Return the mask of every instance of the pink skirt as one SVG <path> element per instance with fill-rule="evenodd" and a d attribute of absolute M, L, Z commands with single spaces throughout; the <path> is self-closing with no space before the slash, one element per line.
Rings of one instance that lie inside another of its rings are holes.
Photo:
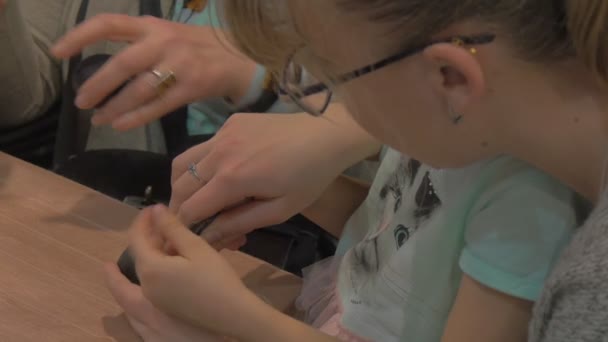
<path fill-rule="evenodd" d="M 337 278 L 339 269 L 341 262 L 341 258 L 336 257 L 332 257 L 319 262 L 303 270 L 303 286 L 302 291 L 296 302 L 296 309 L 302 314 L 301 320 L 326 334 L 337 338 L 341 341 L 352 342 L 369 342 L 369 340 L 362 338 L 347 330 L 341 323 L 341 318 L 343 313 L 343 309 L 339 299 L 337 284 Z"/>

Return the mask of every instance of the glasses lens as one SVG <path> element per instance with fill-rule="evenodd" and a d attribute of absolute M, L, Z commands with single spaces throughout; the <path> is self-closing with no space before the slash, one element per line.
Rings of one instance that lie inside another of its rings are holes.
<path fill-rule="evenodd" d="M 321 115 L 327 107 L 331 98 L 331 91 L 309 73 L 300 65 L 290 62 L 285 69 L 283 77 L 283 81 L 282 89 L 291 100 L 295 102 L 306 111 L 315 115 Z"/>

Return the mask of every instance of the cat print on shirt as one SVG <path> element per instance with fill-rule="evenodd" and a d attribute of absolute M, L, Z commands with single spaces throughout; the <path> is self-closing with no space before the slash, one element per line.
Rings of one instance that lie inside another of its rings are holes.
<path fill-rule="evenodd" d="M 402 248 L 407 248 L 407 242 L 441 205 L 441 201 L 435 192 L 431 176 L 430 168 L 413 159 L 402 157 L 394 172 L 388 179 L 386 183 L 380 190 L 378 195 L 383 211 L 382 218 L 375 230 L 371 232 L 365 240 L 354 247 L 352 251 L 354 261 L 350 273 L 350 280 L 356 292 L 363 289 L 374 277 L 382 267 L 379 252 L 379 237 L 389 233 L 393 235 L 395 252 Z"/>

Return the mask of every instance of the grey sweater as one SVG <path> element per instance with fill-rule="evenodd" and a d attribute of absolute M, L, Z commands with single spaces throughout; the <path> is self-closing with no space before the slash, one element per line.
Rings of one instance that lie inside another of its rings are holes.
<path fill-rule="evenodd" d="M 573 342 L 608 341 L 608 192 L 603 195 L 599 204 L 585 224 L 579 229 L 570 245 L 564 252 L 546 283 L 542 297 L 536 305 L 530 329 L 530 342 Z"/>

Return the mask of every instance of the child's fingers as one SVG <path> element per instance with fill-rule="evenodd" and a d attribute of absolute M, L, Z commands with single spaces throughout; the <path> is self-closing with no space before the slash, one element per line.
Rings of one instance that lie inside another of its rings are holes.
<path fill-rule="evenodd" d="M 116 301 L 125 311 L 129 316 L 137 318 L 139 321 L 144 320 L 147 316 L 150 308 L 145 305 L 145 298 L 140 287 L 131 283 L 120 271 L 116 264 L 112 263 L 107 263 L 104 267 L 106 282 L 110 292 Z"/>
<path fill-rule="evenodd" d="M 138 235 L 143 232 L 147 235 L 150 233 L 152 225 L 152 216 L 150 210 L 142 210 L 136 217 L 131 224 L 129 231 L 129 240 L 131 243 L 135 239 L 137 239 Z"/>
<path fill-rule="evenodd" d="M 151 210 L 142 210 L 134 222 L 131 228 L 130 233 L 131 249 L 134 260 L 136 264 L 136 269 L 142 268 L 142 264 L 151 263 L 157 263 L 159 257 L 165 256 L 162 248 L 164 243 L 159 232 L 155 229 Z"/>
<path fill-rule="evenodd" d="M 194 234 L 179 221 L 175 216 L 170 213 L 168 209 L 163 206 L 156 206 L 153 208 L 154 228 L 159 232 L 165 243 L 165 246 L 170 246 L 172 252 L 175 252 L 179 255 L 189 259 L 193 258 L 199 253 L 212 248 L 207 244 L 198 236 Z"/>
<path fill-rule="evenodd" d="M 151 331 L 150 326 L 155 322 L 154 317 L 154 311 L 156 310 L 153 306 L 145 297 L 140 287 L 129 282 L 120 272 L 115 263 L 109 263 L 104 266 L 108 288 L 116 301 L 125 312 L 126 317 L 129 323 L 139 336 L 146 340 Z"/>
<path fill-rule="evenodd" d="M 143 341 L 149 341 L 148 336 L 150 335 L 149 331 L 150 331 L 149 327 L 128 314 L 126 314 L 126 317 L 128 322 L 131 327 L 136 333 Z"/>

